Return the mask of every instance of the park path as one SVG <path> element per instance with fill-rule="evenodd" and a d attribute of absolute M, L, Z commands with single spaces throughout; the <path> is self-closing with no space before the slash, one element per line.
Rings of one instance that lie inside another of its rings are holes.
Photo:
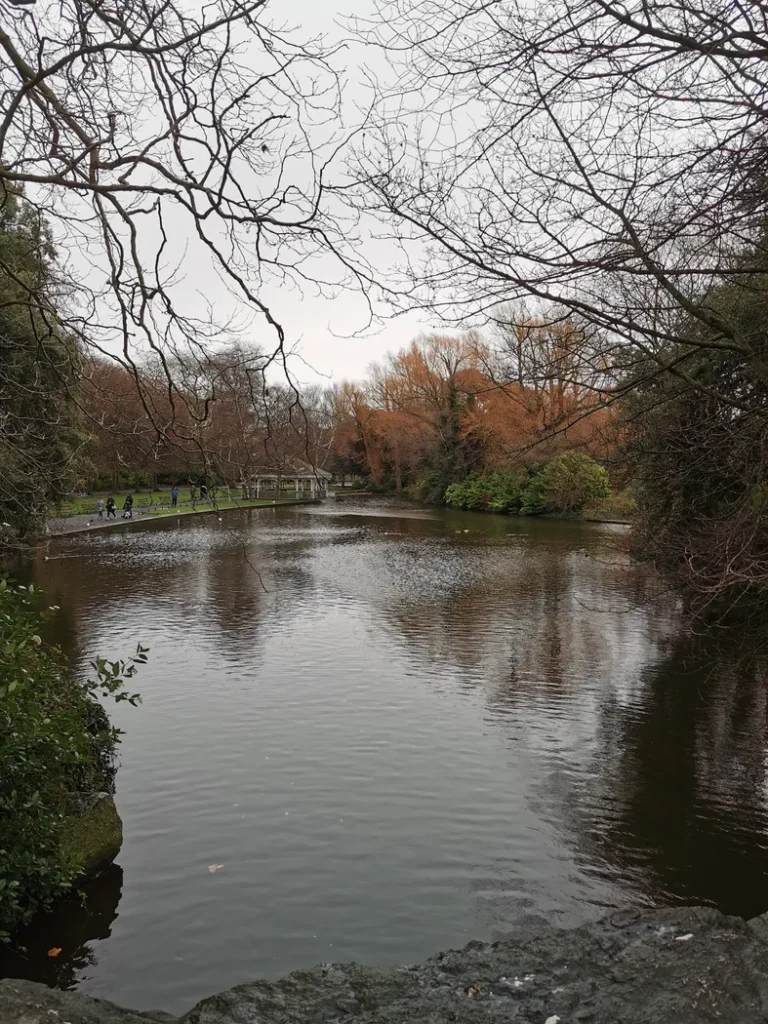
<path fill-rule="evenodd" d="M 122 510 L 117 511 L 117 519 L 106 520 L 106 511 L 103 520 L 99 520 L 96 513 L 57 517 L 52 518 L 48 521 L 47 529 L 49 536 L 58 536 L 76 533 L 87 532 L 99 529 L 114 528 L 120 526 L 128 527 L 140 523 L 159 521 L 167 517 L 154 515 L 148 516 L 140 510 L 134 509 L 133 518 L 122 520 Z M 197 510 L 201 512 L 214 511 L 208 508 Z"/>
<path fill-rule="evenodd" d="M 99 520 L 96 513 L 57 517 L 51 518 L 47 525 L 47 532 L 49 537 L 61 536 L 119 527 L 127 527 L 143 524 L 167 521 L 176 514 L 169 508 L 166 515 L 156 515 L 156 509 L 152 510 L 153 514 L 148 515 L 145 510 L 134 508 L 133 517 L 129 519 L 122 519 L 122 510 L 118 510 L 116 519 L 107 521 L 105 512 L 103 520 Z M 242 506 L 245 510 L 277 506 L 319 504 L 321 499 L 283 499 L 276 502 L 247 503 Z M 178 505 L 179 514 L 186 516 L 235 511 L 233 507 L 219 508 L 214 504 L 201 507 L 200 502 L 194 511 L 189 510 L 189 501 Z"/>

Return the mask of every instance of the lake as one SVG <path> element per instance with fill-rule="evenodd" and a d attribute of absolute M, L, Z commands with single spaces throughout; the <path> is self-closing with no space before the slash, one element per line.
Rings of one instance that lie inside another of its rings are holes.
<path fill-rule="evenodd" d="M 416 961 L 474 938 L 495 938 L 540 918 L 567 927 L 620 907 L 702 902 L 745 916 L 768 910 L 768 798 L 766 784 L 766 693 L 764 668 L 734 646 L 705 644 L 684 634 L 677 610 L 656 579 L 629 559 L 626 527 L 577 522 L 496 517 L 371 500 L 187 518 L 58 539 L 35 561 L 35 577 L 61 609 L 54 634 L 81 675 L 93 656 L 126 657 L 139 642 L 151 649 L 136 682 L 144 704 L 114 707 L 113 718 L 125 731 L 116 798 L 126 834 L 118 864 L 86 888 L 84 901 L 67 903 L 28 930 L 24 955 L 4 954 L 3 972 L 81 989 L 128 1006 L 182 1011 L 217 989 L 328 960 L 357 960 L 378 965 Z"/>

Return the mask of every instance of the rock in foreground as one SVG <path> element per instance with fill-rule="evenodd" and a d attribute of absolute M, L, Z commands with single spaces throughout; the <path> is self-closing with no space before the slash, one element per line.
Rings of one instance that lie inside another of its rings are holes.
<path fill-rule="evenodd" d="M 176 1024 L 176 1019 L 164 1013 L 144 1013 L 124 1009 L 102 1000 L 94 999 L 76 992 L 52 990 L 43 985 L 28 980 L 0 980 L 0 1024 Z"/>
<path fill-rule="evenodd" d="M 621 911 L 600 922 L 569 931 L 548 930 L 528 938 L 510 938 L 493 944 L 471 943 L 462 950 L 442 953 L 420 966 L 377 970 L 354 965 L 325 965 L 294 973 L 279 981 L 247 983 L 203 1001 L 182 1018 L 183 1024 L 460 1024 L 572 1024 L 703 1024 L 707 1022 L 768 1022 L 768 917 L 745 922 L 705 908 L 642 912 Z M 28 982 L 0 981 L 0 1021 L 4 1024 L 51 1024 L 51 1020 L 80 1024 L 143 1024 L 157 1017 L 139 1015 L 76 994 L 53 992 Z M 63 1004 L 76 998 L 83 1005 Z"/>

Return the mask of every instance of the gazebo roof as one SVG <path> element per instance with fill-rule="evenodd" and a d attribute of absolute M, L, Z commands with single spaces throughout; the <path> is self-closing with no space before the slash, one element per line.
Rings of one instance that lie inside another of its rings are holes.
<path fill-rule="evenodd" d="M 323 469 L 297 459 L 287 460 L 285 465 L 281 467 L 261 467 L 245 475 L 250 482 L 261 479 L 289 478 L 295 480 L 332 480 L 332 474 Z"/>

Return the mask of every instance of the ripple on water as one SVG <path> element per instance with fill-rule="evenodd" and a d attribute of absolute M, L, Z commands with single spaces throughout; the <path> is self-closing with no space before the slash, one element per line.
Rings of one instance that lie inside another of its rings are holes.
<path fill-rule="evenodd" d="M 183 1010 L 205 994 L 255 976 L 274 976 L 326 958 L 388 963 L 417 960 L 440 948 L 506 932 L 532 914 L 565 926 L 622 905 L 699 900 L 743 913 L 768 909 L 765 753 L 766 697 L 757 669 L 679 637 L 675 613 L 653 597 L 655 584 L 627 561 L 620 533 L 590 524 L 508 519 L 366 501 L 156 524 L 148 529 L 106 532 L 56 541 L 38 579 L 63 607 L 58 638 L 81 672 L 94 653 L 125 657 L 140 641 L 152 650 L 136 684 L 145 697 L 141 708 L 115 707 L 115 723 L 126 729 L 117 797 L 126 830 L 119 871 L 93 897 L 104 910 L 99 923 L 51 917 L 28 959 L 7 969 L 51 979 L 45 943 L 52 933 L 64 952 L 55 967 L 59 984 L 76 984 L 127 1005 Z"/>

